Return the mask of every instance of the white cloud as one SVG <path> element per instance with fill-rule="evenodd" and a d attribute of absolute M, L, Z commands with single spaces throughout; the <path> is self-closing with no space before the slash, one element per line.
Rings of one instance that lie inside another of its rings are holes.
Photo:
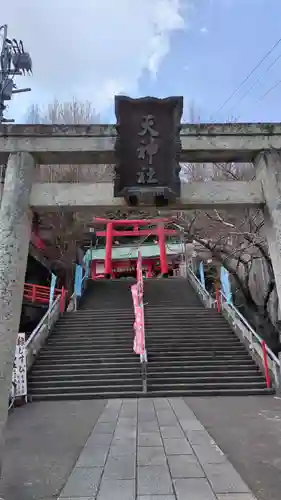
<path fill-rule="evenodd" d="M 74 95 L 84 99 L 92 100 L 98 111 L 102 111 L 109 104 L 114 94 L 122 92 L 133 95 L 137 93 L 139 80 L 145 70 L 155 77 L 161 63 L 170 50 L 170 37 L 173 32 L 184 28 L 183 7 L 189 0 L 24 0 L 12 0 L 1 5 L 1 21 L 8 24 L 9 36 L 23 40 L 25 48 L 32 54 L 34 74 L 32 78 L 20 78 L 18 83 L 22 86 L 32 86 L 34 91 L 27 96 L 16 96 L 11 108 L 23 108 L 27 102 L 41 99 L 46 101 L 55 97 L 67 100 Z"/>
<path fill-rule="evenodd" d="M 208 32 L 209 32 L 207 27 L 205 26 L 201 28 L 200 31 L 202 34 L 208 34 Z"/>

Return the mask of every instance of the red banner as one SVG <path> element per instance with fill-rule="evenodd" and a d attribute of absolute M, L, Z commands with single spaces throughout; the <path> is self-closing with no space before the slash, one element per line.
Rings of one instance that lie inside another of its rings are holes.
<path fill-rule="evenodd" d="M 135 333 L 134 342 L 134 346 L 133 348 L 135 353 L 139 355 L 144 355 L 145 353 L 144 327 L 144 322 L 143 307 L 139 300 L 138 285 L 136 284 L 131 286 L 132 297 L 133 299 L 135 317 L 134 328 Z"/>
<path fill-rule="evenodd" d="M 136 354 L 141 355 L 145 355 L 145 344 L 144 321 L 143 298 L 143 286 L 142 263 L 142 258 L 140 250 L 138 253 L 137 268 L 137 283 L 131 286 L 135 317 L 134 328 L 135 333 L 134 344 L 134 350 Z"/>

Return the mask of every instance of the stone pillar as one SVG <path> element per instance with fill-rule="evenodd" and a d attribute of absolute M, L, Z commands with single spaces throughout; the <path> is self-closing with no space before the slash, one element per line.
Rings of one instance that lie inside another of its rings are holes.
<path fill-rule="evenodd" d="M 106 232 L 106 239 L 105 260 L 105 271 L 104 271 L 106 278 L 110 278 L 112 273 L 112 255 L 113 235 L 113 225 L 112 221 L 107 223 Z"/>
<path fill-rule="evenodd" d="M 168 268 L 166 252 L 165 237 L 164 225 L 165 224 L 161 223 L 158 226 L 158 236 L 160 255 L 160 259 L 161 273 L 164 277 L 168 275 Z"/>
<path fill-rule="evenodd" d="M 0 459 L 2 463 L 3 453 L 3 433 L 8 411 L 8 397 L 11 386 L 12 374 L 16 344 L 21 314 L 22 301 L 31 230 L 32 220 L 32 214 L 29 208 L 29 202 L 35 163 L 32 156 L 27 153 L 10 154 L 7 167 L 0 210 Z"/>
<path fill-rule="evenodd" d="M 257 178 L 261 180 L 266 204 L 264 210 L 265 228 L 268 244 L 271 259 L 275 277 L 276 287 L 279 303 L 279 311 L 281 306 L 281 154 L 276 151 L 272 151 L 268 152 L 263 152 L 258 155 L 255 161 L 255 165 L 257 168 Z"/>

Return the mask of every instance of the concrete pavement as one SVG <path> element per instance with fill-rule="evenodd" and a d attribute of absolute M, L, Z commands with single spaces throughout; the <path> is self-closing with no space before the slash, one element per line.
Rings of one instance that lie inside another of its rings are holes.
<path fill-rule="evenodd" d="M 225 397 L 185 398 L 187 403 L 216 442 L 223 450 L 233 465 L 249 486 L 259 500 L 280 500 L 281 496 L 281 398 L 259 396 L 237 397 Z"/>
<path fill-rule="evenodd" d="M 56 499 L 64 485 L 95 424 L 107 403 L 106 399 L 86 401 L 43 402 L 28 404 L 20 408 L 16 408 L 9 416 L 6 431 L 6 441 L 2 476 L 0 484 L 0 498 L 7 500 L 52 500 Z"/>
<path fill-rule="evenodd" d="M 59 496 L 59 500 L 255 500 L 253 494 L 182 398 L 164 399 L 156 399 L 110 400 L 97 422 Z"/>

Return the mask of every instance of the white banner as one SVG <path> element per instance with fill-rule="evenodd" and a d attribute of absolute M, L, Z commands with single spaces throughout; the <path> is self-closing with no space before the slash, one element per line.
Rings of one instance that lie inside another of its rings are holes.
<path fill-rule="evenodd" d="M 27 372 L 26 361 L 25 338 L 25 333 L 19 333 L 18 336 L 15 354 L 15 358 L 13 371 L 12 384 L 14 389 L 13 393 L 14 397 L 25 396 L 27 395 Z"/>

